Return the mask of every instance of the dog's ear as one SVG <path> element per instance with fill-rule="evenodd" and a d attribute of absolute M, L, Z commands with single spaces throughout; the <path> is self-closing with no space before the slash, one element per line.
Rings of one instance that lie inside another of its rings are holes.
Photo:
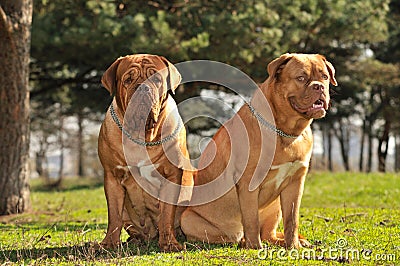
<path fill-rule="evenodd" d="M 286 54 L 281 55 L 280 57 L 275 59 L 269 63 L 267 68 L 269 76 L 269 77 L 273 78 L 277 78 L 280 73 L 289 60 L 293 57 L 293 54 L 286 53 Z"/>
<path fill-rule="evenodd" d="M 176 88 L 178 87 L 182 79 L 180 74 L 176 67 L 165 58 L 166 57 L 160 56 L 161 59 L 167 67 L 168 71 L 167 79 L 168 89 L 171 89 L 172 93 L 175 93 Z"/>
<path fill-rule="evenodd" d="M 101 79 L 101 82 L 106 89 L 110 92 L 110 96 L 111 95 L 115 94 L 117 89 L 117 85 L 116 72 L 119 65 L 123 57 L 120 57 L 105 71 Z"/>
<path fill-rule="evenodd" d="M 323 59 L 327 67 L 330 77 L 330 83 L 335 86 L 339 85 L 338 84 L 335 78 L 335 69 L 331 63 L 324 58 Z"/>

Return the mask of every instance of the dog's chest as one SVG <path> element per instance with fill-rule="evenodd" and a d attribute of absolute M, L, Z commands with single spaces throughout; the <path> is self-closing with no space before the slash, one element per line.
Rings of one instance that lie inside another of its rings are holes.
<path fill-rule="evenodd" d="M 147 180 L 153 187 L 159 189 L 161 186 L 163 178 L 159 172 L 158 173 L 157 169 L 159 166 L 159 164 L 145 163 L 148 161 L 144 160 L 139 162 L 137 166 L 140 176 Z"/>
<path fill-rule="evenodd" d="M 295 160 L 297 161 L 284 163 L 279 165 L 275 165 L 271 166 L 270 171 L 276 172 L 274 176 L 271 178 L 267 178 L 267 181 L 271 186 L 272 184 L 275 191 L 284 183 L 286 179 L 292 176 L 300 169 L 304 167 L 307 167 L 307 163 L 303 161 Z M 270 172 L 270 175 L 274 173 Z"/>

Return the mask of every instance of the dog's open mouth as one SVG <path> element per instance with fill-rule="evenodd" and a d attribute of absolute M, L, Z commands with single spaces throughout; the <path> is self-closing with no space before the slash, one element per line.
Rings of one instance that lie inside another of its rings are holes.
<path fill-rule="evenodd" d="M 305 106 L 303 107 L 301 104 L 297 103 L 294 97 L 290 97 L 289 100 L 291 105 L 293 109 L 300 113 L 309 117 L 314 117 L 314 114 L 321 112 L 325 115 L 325 112 L 328 108 L 328 104 L 324 96 L 322 94 L 319 99 L 315 100 L 311 105 Z"/>

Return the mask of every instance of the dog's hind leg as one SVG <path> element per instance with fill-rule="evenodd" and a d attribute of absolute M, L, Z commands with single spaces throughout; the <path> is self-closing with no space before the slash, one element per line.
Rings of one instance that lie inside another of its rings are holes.
<path fill-rule="evenodd" d="M 243 236 L 243 232 L 241 229 L 237 234 L 236 231 L 238 230 L 232 230 L 233 234 L 230 236 L 227 235 L 224 227 L 224 231 L 220 230 L 217 226 L 214 225 L 194 211 L 187 208 L 183 213 L 180 221 L 181 223 L 181 228 L 186 237 L 188 241 L 200 241 L 206 243 L 222 244 L 227 243 L 234 243 L 239 241 Z"/>

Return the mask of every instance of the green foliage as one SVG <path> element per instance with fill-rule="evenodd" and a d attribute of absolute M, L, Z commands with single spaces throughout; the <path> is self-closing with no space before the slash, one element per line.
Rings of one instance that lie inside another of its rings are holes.
<path fill-rule="evenodd" d="M 350 1 L 342 0 L 338 1 L 312 0 L 256 1 L 251 5 L 246 0 L 217 2 L 208 0 L 182 1 L 168 1 L 164 0 L 145 2 L 127 0 L 121 1 L 79 1 L 58 0 L 54 1 L 35 1 L 32 34 L 32 42 L 33 72 L 31 76 L 33 86 L 32 99 L 47 107 L 53 101 L 62 102 L 68 114 L 79 113 L 84 105 L 88 112 L 103 112 L 109 102 L 106 91 L 100 89 L 100 75 L 119 56 L 134 53 L 151 53 L 164 55 L 173 62 L 194 59 L 207 59 L 224 62 L 240 68 L 257 81 L 265 79 L 267 63 L 282 53 L 293 52 L 322 53 L 336 66 L 339 81 L 348 75 L 348 62 L 356 61 L 366 48 L 382 43 L 388 36 L 388 26 L 385 19 L 389 11 L 389 0 Z M 356 90 L 340 82 L 336 101 L 340 102 L 355 98 Z M 68 90 L 67 95 L 60 95 L 61 90 Z"/>
<path fill-rule="evenodd" d="M 151 53 L 164 55 L 173 62 L 194 59 L 207 59 L 224 62 L 239 68 L 258 81 L 266 78 L 266 65 L 274 58 L 286 52 L 324 53 L 336 66 L 339 81 L 349 73 L 347 63 L 356 60 L 367 48 L 382 43 L 388 36 L 388 27 L 386 17 L 389 11 L 389 0 L 347 1 L 308 0 L 256 1 L 251 5 L 246 0 L 217 2 L 208 0 L 182 1 L 167 1 L 163 0 L 144 2 L 127 0 L 121 1 L 77 1 L 57 0 L 55 1 L 35 1 L 32 34 L 32 52 L 34 72 L 31 76 L 33 83 L 32 99 L 49 106 L 48 95 L 57 95 L 60 89 L 67 87 L 69 92 L 67 97 L 56 97 L 55 101 L 71 101 L 71 105 L 64 105 L 69 113 L 75 113 L 86 106 L 90 112 L 103 111 L 108 103 L 106 92 L 100 89 L 100 75 L 119 56 L 134 53 Z M 337 102 L 345 101 L 356 97 L 354 89 L 348 88 L 345 82 L 337 88 L 339 95 Z"/>
<path fill-rule="evenodd" d="M 348 50 L 362 43 L 374 43 L 384 41 L 387 36 L 387 26 L 384 19 L 388 10 L 388 1 L 306 1 L 258 1 L 251 5 L 246 1 L 226 1 L 219 3 L 214 1 L 200 0 L 192 1 L 188 4 L 181 1 L 165 1 L 149 2 L 125 1 L 118 2 L 100 1 L 72 1 L 59 0 L 48 2 L 43 1 L 35 3 L 35 12 L 32 36 L 32 56 L 41 61 L 60 65 L 67 65 L 71 71 L 92 68 L 100 72 L 117 57 L 129 53 L 153 53 L 165 55 L 174 62 L 191 59 L 210 59 L 223 62 L 244 68 L 249 75 L 258 78 L 259 67 L 265 69 L 266 64 L 275 57 L 285 52 L 330 52 L 329 57 L 340 56 L 333 49 Z"/>
<path fill-rule="evenodd" d="M 207 59 L 224 62 L 239 68 L 259 82 L 267 76 L 266 65 L 274 58 L 285 52 L 323 53 L 335 65 L 340 86 L 336 89 L 339 93 L 335 98 L 338 103 L 357 98 L 356 92 L 365 88 L 358 86 L 357 91 L 349 84 L 341 81 L 351 74 L 348 63 L 356 61 L 366 48 L 380 45 L 388 36 L 388 28 L 386 17 L 390 9 L 388 0 L 348 1 L 307 0 L 256 1 L 250 5 L 246 0 L 217 2 L 206 0 L 198 0 L 187 2 L 162 0 L 145 2 L 128 0 L 120 1 L 71 1 L 66 0 L 44 1 L 34 2 L 34 14 L 32 30 L 32 99 L 41 107 L 39 111 L 45 114 L 50 111 L 42 106 L 49 106 L 57 102 L 62 103 L 66 115 L 76 114 L 85 115 L 95 112 L 103 113 L 109 102 L 106 91 L 100 87 L 100 75 L 117 57 L 133 53 L 151 53 L 163 55 L 173 62 L 195 59 Z M 351 109 L 338 105 L 332 117 L 351 113 Z"/>
<path fill-rule="evenodd" d="M 238 264 L 265 265 L 299 264 L 304 265 L 338 265 L 351 262 L 362 265 L 395 264 L 400 263 L 400 214 L 399 210 L 400 194 L 400 176 L 395 174 L 370 174 L 340 173 L 334 174 L 321 172 L 310 174 L 306 182 L 301 212 L 300 233 L 306 236 L 314 246 L 310 250 L 301 248 L 300 252 L 313 252 L 318 256 L 310 259 L 296 259 L 281 251 L 285 256 L 276 259 L 278 248 L 269 245 L 268 253 L 275 249 L 275 258 L 268 257 L 260 259 L 258 250 L 244 250 L 235 245 L 214 245 L 206 243 L 187 243 L 182 236 L 178 239 L 186 245 L 186 250 L 178 253 L 159 253 L 156 241 L 134 244 L 125 244 L 117 250 L 96 250 L 93 243 L 99 241 L 104 237 L 107 224 L 107 209 L 101 182 L 97 179 L 65 179 L 60 190 L 47 190 L 39 180 L 32 181 L 32 200 L 33 212 L 19 215 L 1 218 L 0 231 L 0 260 L 8 265 L 33 264 L 56 264 L 77 265 L 86 264 L 173 265 L 191 264 L 198 265 L 234 265 Z M 336 257 L 330 257 L 328 253 L 322 253 L 323 250 L 335 249 L 342 239 L 347 245 L 342 249 L 356 252 L 353 258 L 335 253 Z M 377 260 L 377 255 L 387 255 L 385 260 Z M 128 236 L 124 233 L 122 239 Z"/>
<path fill-rule="evenodd" d="M 369 104 L 371 85 L 367 80 L 373 81 L 378 91 L 393 79 L 374 74 L 373 70 L 380 74 L 384 68 L 389 67 L 392 75 L 398 76 L 398 39 L 399 6 L 396 1 L 380 0 L 335 1 L 323 0 L 290 0 L 275 1 L 263 0 L 250 2 L 246 0 L 228 1 L 193 0 L 188 2 L 181 0 L 134 1 L 130 0 L 108 1 L 97 0 L 83 1 L 56 0 L 52 1 L 34 1 L 34 14 L 32 30 L 32 50 L 31 95 L 33 110 L 32 121 L 42 120 L 32 127 L 33 131 L 49 121 L 48 114 L 56 112 L 56 116 L 77 116 L 99 121 L 110 101 L 107 91 L 101 87 L 100 80 L 103 71 L 119 56 L 135 53 L 152 53 L 166 56 L 173 63 L 196 59 L 207 59 L 227 63 L 242 70 L 259 83 L 267 77 L 266 66 L 270 61 L 285 52 L 322 53 L 335 67 L 339 86 L 334 88 L 332 106 L 326 118 L 315 123 L 326 123 L 332 130 L 340 122 L 343 128 L 348 126 L 349 117 L 357 115 L 363 119 L 371 113 L 378 113 L 377 118 L 382 117 L 382 109 L 375 109 L 380 103 Z M 398 85 L 388 88 L 390 111 L 399 117 Z M 200 84 L 189 84 L 176 97 L 177 101 L 200 94 Z M 394 64 L 387 67 L 375 60 Z M 375 66 L 365 62 L 377 62 Z"/>
<path fill-rule="evenodd" d="M 390 7 L 387 19 L 389 31 L 389 36 L 387 41 L 382 43 L 376 44 L 371 47 L 376 55 L 376 58 L 381 62 L 375 62 L 375 70 L 382 66 L 382 69 L 378 69 L 379 73 L 383 70 L 383 75 L 378 75 L 377 80 L 381 81 L 381 83 L 376 85 L 385 89 L 387 95 L 384 95 L 389 98 L 385 104 L 386 106 L 382 112 L 388 112 L 393 124 L 393 130 L 397 135 L 400 131 L 400 114 L 398 110 L 400 110 L 400 91 L 399 76 L 400 48 L 400 31 L 398 26 L 400 22 L 400 5 L 398 1 L 392 0 L 390 3 Z M 392 70 L 397 67 L 397 70 Z M 386 65 L 382 63 L 388 63 Z"/>

